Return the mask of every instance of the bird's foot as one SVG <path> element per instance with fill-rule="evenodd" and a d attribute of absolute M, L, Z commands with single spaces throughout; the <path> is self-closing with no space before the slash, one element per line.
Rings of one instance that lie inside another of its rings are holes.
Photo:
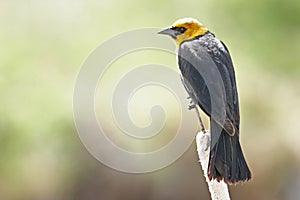
<path fill-rule="evenodd" d="M 196 108 L 196 104 L 194 102 L 191 98 L 192 97 L 188 97 L 188 99 L 191 99 L 189 104 L 188 105 L 188 109 L 191 110 Z"/>

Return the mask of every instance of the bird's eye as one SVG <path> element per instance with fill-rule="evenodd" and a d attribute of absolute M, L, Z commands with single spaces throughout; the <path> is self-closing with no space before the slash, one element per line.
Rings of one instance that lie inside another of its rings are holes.
<path fill-rule="evenodd" d="M 184 27 L 172 27 L 172 30 L 176 31 L 176 34 L 179 35 L 185 32 L 186 30 L 186 28 Z"/>
<path fill-rule="evenodd" d="M 178 30 L 180 33 L 184 33 L 186 30 L 187 29 L 183 27 L 179 27 Z"/>

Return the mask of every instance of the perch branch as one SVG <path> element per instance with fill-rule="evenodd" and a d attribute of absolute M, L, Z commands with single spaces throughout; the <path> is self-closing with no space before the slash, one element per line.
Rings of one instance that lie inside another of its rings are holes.
<path fill-rule="evenodd" d="M 197 134 L 196 138 L 196 142 L 199 159 L 199 160 L 201 164 L 203 172 L 204 170 L 204 175 L 211 195 L 211 199 L 214 200 L 230 200 L 229 192 L 228 191 L 227 184 L 223 181 L 217 182 L 216 180 L 212 180 L 210 181 L 207 174 L 209 158 L 210 146 L 210 132 L 208 131 L 202 131 Z"/>

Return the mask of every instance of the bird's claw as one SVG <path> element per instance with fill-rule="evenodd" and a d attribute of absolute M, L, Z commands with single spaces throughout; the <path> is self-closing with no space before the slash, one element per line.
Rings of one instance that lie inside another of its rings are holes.
<path fill-rule="evenodd" d="M 188 109 L 191 110 L 196 108 L 196 105 L 192 99 L 191 99 L 190 103 L 188 105 Z M 190 97 L 189 98 L 190 100 Z"/>
<path fill-rule="evenodd" d="M 194 104 L 192 105 L 188 105 L 188 110 L 191 110 L 196 108 L 196 105 Z"/>

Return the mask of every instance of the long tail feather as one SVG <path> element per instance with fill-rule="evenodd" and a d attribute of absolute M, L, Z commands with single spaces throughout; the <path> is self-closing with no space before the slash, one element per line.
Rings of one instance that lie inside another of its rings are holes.
<path fill-rule="evenodd" d="M 239 136 L 237 128 L 236 133 L 231 137 L 225 130 L 221 130 L 220 136 L 218 133 L 211 132 L 212 136 L 212 140 L 210 153 L 210 157 L 208 171 L 208 176 L 210 179 L 223 180 L 227 183 L 232 183 L 243 182 L 251 179 L 251 173 L 248 167 L 243 154 L 239 140 Z M 220 126 L 212 121 L 211 122 L 211 129 L 213 132 L 213 126 Z"/>

